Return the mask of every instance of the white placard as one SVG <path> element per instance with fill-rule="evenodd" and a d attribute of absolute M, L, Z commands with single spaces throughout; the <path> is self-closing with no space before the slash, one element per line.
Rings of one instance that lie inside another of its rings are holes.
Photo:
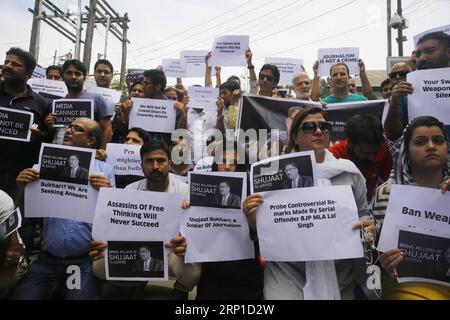
<path fill-rule="evenodd" d="M 292 80 L 295 75 L 302 71 L 303 59 L 285 58 L 275 58 L 265 57 L 265 64 L 272 64 L 277 66 L 280 72 L 280 77 L 279 84 L 292 84 Z"/>
<path fill-rule="evenodd" d="M 174 102 L 170 100 L 149 99 L 137 98 L 132 98 L 133 106 L 130 111 L 129 120 L 129 128 L 138 127 L 151 132 L 170 133 L 174 131 L 176 124 L 176 111 L 174 107 Z"/>
<path fill-rule="evenodd" d="M 46 78 L 46 69 L 38 65 L 36 65 L 35 69 L 34 69 L 31 77 L 34 78 Z"/>
<path fill-rule="evenodd" d="M 87 118 L 94 119 L 94 100 L 90 99 L 57 99 L 52 102 L 52 112 L 56 117 L 54 124 L 55 128 L 57 126 L 61 127 L 70 125 L 73 121 L 77 119 L 82 117 Z"/>
<path fill-rule="evenodd" d="M 64 98 L 68 93 L 66 84 L 62 81 L 49 80 L 44 78 L 30 78 L 27 83 L 32 89 L 34 91 L 39 94 L 48 99 L 55 99 Z"/>
<path fill-rule="evenodd" d="M 14 209 L 11 213 L 5 216 L 4 216 L 2 220 L 0 220 L 0 241 L 4 239 L 20 228 L 22 224 L 22 218 L 19 206 L 18 208 Z"/>
<path fill-rule="evenodd" d="M 24 212 L 26 217 L 46 217 L 70 219 L 88 223 L 92 223 L 94 217 L 95 205 L 97 200 L 98 192 L 90 186 L 89 180 L 89 176 L 95 172 L 95 149 L 90 149 L 48 144 L 44 143 L 41 147 L 38 168 L 41 179 L 27 185 L 25 189 L 25 208 Z M 73 167 L 73 155 L 78 156 L 78 163 L 77 167 Z M 71 168 L 75 171 L 73 177 Z"/>
<path fill-rule="evenodd" d="M 142 171 L 141 164 L 140 152 L 141 146 L 125 144 L 108 143 L 106 147 L 106 151 L 107 155 L 106 162 L 114 169 L 114 174 L 119 176 L 123 175 L 127 175 L 144 176 Z"/>
<path fill-rule="evenodd" d="M 206 69 L 205 58 L 209 51 L 207 50 L 186 50 L 180 52 L 180 58 L 181 62 L 185 69 L 185 78 L 196 77 L 204 77 Z"/>
<path fill-rule="evenodd" d="M 209 64 L 211 67 L 220 66 L 224 67 L 229 66 L 245 66 L 247 62 L 246 59 L 245 53 L 249 46 L 249 36 L 239 36 L 232 35 L 228 36 L 223 36 L 215 39 L 213 45 L 211 58 L 209 60 Z"/>
<path fill-rule="evenodd" d="M 182 64 L 180 59 L 163 59 L 162 63 L 164 72 L 166 76 L 166 77 L 181 78 L 185 78 L 186 71 L 184 65 Z"/>
<path fill-rule="evenodd" d="M 417 44 L 421 37 L 422 37 L 427 34 L 434 32 L 442 31 L 443 32 L 450 35 L 450 25 L 445 25 L 447 26 L 443 26 L 431 29 L 423 32 L 414 36 L 414 48 L 417 48 Z"/>
<path fill-rule="evenodd" d="M 304 188 L 300 191 L 295 189 L 267 192 L 263 194 L 264 202 L 257 210 L 257 230 L 262 259 L 266 261 L 313 261 L 358 258 L 363 256 L 363 251 L 359 230 L 353 230 L 352 226 L 359 221 L 357 208 L 351 186 L 331 186 L 327 187 Z"/>
<path fill-rule="evenodd" d="M 330 48 L 318 49 L 319 72 L 319 76 L 324 77 L 330 76 L 330 70 L 332 66 L 338 63 L 344 63 L 348 66 L 350 71 L 350 75 L 359 75 L 359 67 L 358 63 L 359 55 L 359 48 L 353 47 L 347 48 Z"/>
<path fill-rule="evenodd" d="M 120 101 L 122 94 L 121 92 L 116 90 L 105 88 L 94 86 L 85 86 L 85 89 L 87 93 L 88 93 L 96 94 L 102 96 L 106 103 L 108 107 L 108 115 L 114 115 L 115 105 Z"/>
<path fill-rule="evenodd" d="M 447 125 L 450 125 L 450 67 L 446 68 L 441 68 L 415 71 L 407 74 L 407 82 L 411 83 L 414 89 L 413 93 L 408 96 L 408 116 L 410 121 L 416 117 L 421 116 L 431 116 L 435 117 Z"/>
<path fill-rule="evenodd" d="M 94 239 L 105 241 L 109 240 L 122 241 L 162 240 L 167 241 L 178 235 L 183 212 L 182 206 L 183 195 L 179 194 L 163 192 L 141 191 L 122 189 L 102 188 L 100 191 L 95 212 L 92 234 Z"/>
<path fill-rule="evenodd" d="M 253 243 L 250 239 L 248 223 L 244 214 L 241 209 L 241 205 L 246 196 L 247 173 L 234 173 L 214 172 L 212 173 L 189 173 L 190 201 L 191 207 L 185 212 L 183 231 L 188 244 L 185 260 L 187 262 L 201 262 L 230 261 L 254 258 L 255 253 Z"/>
<path fill-rule="evenodd" d="M 13 109 L 9 107 L 0 107 L 0 139 L 20 141 L 29 142 L 31 137 L 31 128 L 33 124 L 34 120 L 34 114 L 30 112 L 19 110 Z"/>
<path fill-rule="evenodd" d="M 204 87 L 189 86 L 188 89 L 189 103 L 189 107 L 201 109 L 212 109 L 216 110 L 217 108 L 216 103 L 218 98 L 220 94 L 220 90 L 218 88 Z"/>
<path fill-rule="evenodd" d="M 450 236 L 450 193 L 441 194 L 440 190 L 413 186 L 399 185 L 392 185 L 388 203 L 378 246 L 379 251 L 384 251 L 397 248 L 398 233 L 395 228 L 410 227 L 414 227 L 421 230 L 427 230 L 433 232 Z"/>

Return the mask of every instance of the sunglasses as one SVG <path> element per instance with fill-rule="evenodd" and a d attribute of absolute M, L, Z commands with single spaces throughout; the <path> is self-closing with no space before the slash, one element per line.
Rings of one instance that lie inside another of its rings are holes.
<path fill-rule="evenodd" d="M 400 71 L 398 72 L 391 72 L 388 74 L 390 79 L 394 79 L 398 76 L 402 78 L 406 78 L 406 75 L 410 72 Z"/>
<path fill-rule="evenodd" d="M 318 122 L 320 123 L 312 122 L 304 122 L 301 127 L 302 131 L 305 133 L 315 133 L 317 129 L 318 128 L 319 128 L 321 132 L 326 133 L 331 129 L 331 124 L 328 122 Z"/>
<path fill-rule="evenodd" d="M 261 80 L 267 79 L 267 81 L 273 81 L 274 79 L 274 77 L 273 76 L 265 75 L 260 75 L 259 78 Z"/>

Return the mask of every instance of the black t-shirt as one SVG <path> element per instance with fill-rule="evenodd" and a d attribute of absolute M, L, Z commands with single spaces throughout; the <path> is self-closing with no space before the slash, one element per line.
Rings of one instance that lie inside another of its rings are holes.
<path fill-rule="evenodd" d="M 42 135 L 35 133 L 31 134 L 30 142 L 17 141 L 1 139 L 0 142 L 0 169 L 5 170 L 13 170 L 17 172 L 26 168 L 30 167 L 38 161 L 39 152 L 41 144 L 44 141 Z M 50 102 L 35 92 L 27 85 L 27 92 L 25 96 L 14 98 L 12 97 L 4 91 L 4 85 L 3 82 L 0 86 L 0 107 L 15 109 L 34 113 L 34 124 L 37 124 L 39 129 L 42 131 L 47 131 L 44 120 L 50 110 Z M 48 137 L 50 142 L 52 140 Z"/>

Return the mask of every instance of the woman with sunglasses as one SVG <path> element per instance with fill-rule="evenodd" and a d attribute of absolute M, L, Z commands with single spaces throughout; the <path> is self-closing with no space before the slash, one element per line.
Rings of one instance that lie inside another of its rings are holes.
<path fill-rule="evenodd" d="M 292 300 L 301 299 L 325 299 L 334 300 L 355 298 L 357 275 L 356 269 L 362 270 L 363 259 L 348 259 L 347 260 L 294 262 L 266 262 L 264 277 L 264 299 L 287 299 Z M 364 179 L 359 171 L 351 161 L 342 159 L 337 160 L 327 149 L 330 141 L 329 131 L 331 127 L 325 118 L 324 109 L 317 107 L 306 107 L 296 115 L 292 124 L 287 152 L 296 152 L 313 150 L 316 158 L 319 186 L 350 185 L 352 188 L 360 219 L 352 228 L 364 228 L 375 237 L 376 233 L 374 224 L 371 218 L 366 198 L 366 188 Z M 243 209 L 251 229 L 256 232 L 256 216 L 258 207 L 263 201 L 263 197 L 258 194 L 252 194 L 244 202 Z M 358 280 L 365 283 L 363 275 L 358 274 Z"/>
<path fill-rule="evenodd" d="M 393 168 L 389 180 L 379 187 L 372 206 L 374 215 L 381 228 L 389 198 L 392 184 L 407 185 L 440 189 L 443 193 L 450 190 L 450 144 L 444 130 L 443 123 L 434 117 L 424 116 L 414 119 L 405 129 L 403 135 L 399 141 L 399 148 L 394 159 Z M 379 258 L 382 268 L 387 272 L 383 274 L 383 298 L 388 299 L 434 299 L 450 299 L 450 289 L 441 285 L 421 282 L 410 282 L 398 284 L 394 279 L 398 276 L 396 268 L 406 256 L 400 249 L 396 248 L 384 252 Z"/>

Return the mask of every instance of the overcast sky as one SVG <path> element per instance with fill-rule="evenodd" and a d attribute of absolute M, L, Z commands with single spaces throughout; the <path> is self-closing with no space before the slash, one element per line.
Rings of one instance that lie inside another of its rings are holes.
<path fill-rule="evenodd" d="M 110 5 L 122 15 L 127 11 L 130 19 L 128 67 L 149 69 L 161 64 L 162 58 L 178 58 L 180 50 L 211 49 L 214 38 L 220 35 L 250 35 L 250 48 L 254 53 L 254 62 L 258 70 L 264 61 L 264 57 L 303 58 L 306 69 L 310 73 L 319 48 L 346 47 L 360 47 L 360 56 L 365 61 L 367 69 L 385 69 L 387 51 L 386 28 L 386 1 L 382 0 L 236 0 L 191 0 L 153 1 L 141 0 L 126 1 L 120 0 L 109 0 Z M 414 35 L 432 28 L 450 24 L 450 0 L 402 0 L 404 15 L 409 21 L 409 28 L 403 32 L 409 39 L 404 45 L 404 54 L 409 55 L 413 48 L 412 40 Z M 0 33 L 0 58 L 3 62 L 5 51 L 12 46 L 18 46 L 28 50 L 33 15 L 26 9 L 34 7 L 34 0 L 14 1 L 0 0 L 2 4 L 2 13 Z M 47 25 L 42 23 L 40 52 L 38 61 L 43 67 L 52 64 L 55 49 L 60 56 L 74 49 L 74 44 Z M 116 68 L 120 70 L 121 54 L 121 43 L 109 33 L 108 56 Z M 105 38 L 105 28 L 99 25 L 95 32 L 93 55 L 92 60 L 95 61 L 98 53 L 103 53 Z M 69 8 L 76 8 L 77 0 L 62 1 L 54 0 L 55 4 L 65 11 Z M 225 68 L 224 77 L 233 73 L 239 76 L 244 75 L 245 69 L 235 68 Z M 393 55 L 397 56 L 396 30 L 393 30 Z M 203 83 L 202 79 L 188 79 L 186 83 Z M 392 0 L 393 11 L 396 11 L 396 1 Z M 83 0 L 83 6 L 88 4 L 89 0 Z"/>

